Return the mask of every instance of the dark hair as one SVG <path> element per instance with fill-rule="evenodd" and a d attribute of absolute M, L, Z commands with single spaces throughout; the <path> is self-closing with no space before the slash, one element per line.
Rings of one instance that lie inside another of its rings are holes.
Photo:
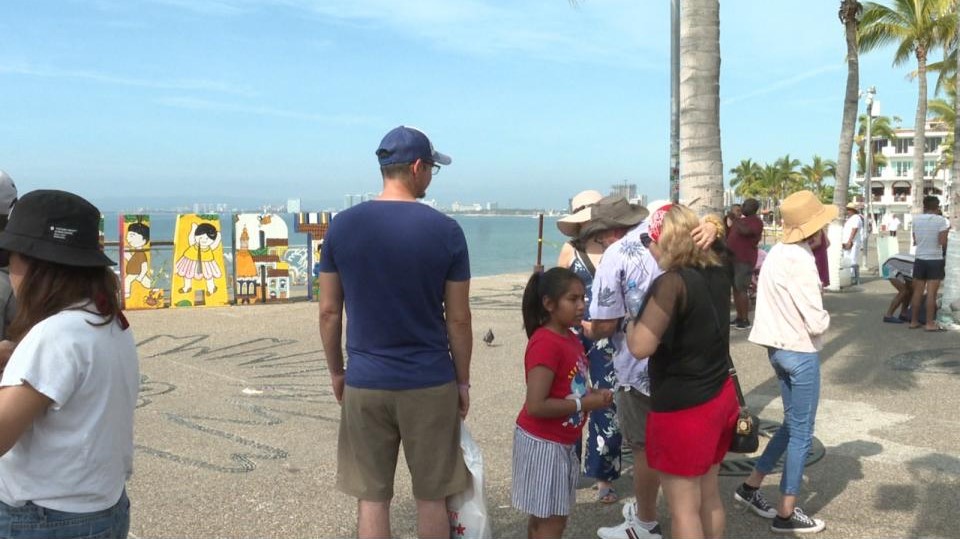
<path fill-rule="evenodd" d="M 193 236 L 207 235 L 211 240 L 216 240 L 218 233 L 215 227 L 211 224 L 207 223 L 203 223 L 198 226 Z"/>
<path fill-rule="evenodd" d="M 407 163 L 397 163 L 381 166 L 381 173 L 384 178 L 396 178 L 394 177 L 409 175 L 409 169 L 412 164 L 412 161 Z"/>
<path fill-rule="evenodd" d="M 940 207 L 940 202 L 938 197 L 932 195 L 928 195 L 923 198 L 923 207 L 924 211 L 928 211 L 935 210 Z"/>
<path fill-rule="evenodd" d="M 77 309 L 101 315 L 104 319 L 103 323 L 90 324 L 96 326 L 104 326 L 114 321 L 120 314 L 118 278 L 109 267 L 89 267 L 69 266 L 33 258 L 19 254 L 29 267 L 18 288 L 17 303 L 17 312 L 7 332 L 7 338 L 14 341 L 19 341 L 38 323 L 64 310 Z M 72 307 L 79 303 L 85 303 L 91 300 L 95 306 Z"/>
<path fill-rule="evenodd" d="M 760 204 L 758 200 L 753 198 L 748 198 L 743 202 L 742 207 L 742 213 L 746 216 L 751 216 L 756 214 L 760 207 Z"/>
<path fill-rule="evenodd" d="M 579 276 L 570 269 L 561 267 L 555 267 L 543 273 L 534 273 L 529 279 L 525 288 L 522 300 L 522 314 L 524 326 L 528 339 L 540 327 L 544 325 L 549 319 L 549 314 L 543 306 L 543 299 L 548 298 L 553 301 L 558 301 L 568 290 L 571 282 L 577 281 L 582 282 Z"/>
<path fill-rule="evenodd" d="M 132 224 L 128 228 L 128 232 L 133 232 L 143 237 L 145 241 L 149 241 L 150 235 L 150 231 L 149 226 L 141 222 L 137 222 Z"/>

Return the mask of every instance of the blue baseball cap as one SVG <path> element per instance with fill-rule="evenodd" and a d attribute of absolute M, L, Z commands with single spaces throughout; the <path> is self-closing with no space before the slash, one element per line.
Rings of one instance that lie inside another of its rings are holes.
<path fill-rule="evenodd" d="M 376 152 L 381 166 L 403 163 L 412 163 L 418 159 L 422 159 L 440 165 L 449 165 L 452 161 L 450 157 L 434 150 L 433 146 L 426 134 L 415 128 L 407 126 L 398 126 L 384 136 Z"/>

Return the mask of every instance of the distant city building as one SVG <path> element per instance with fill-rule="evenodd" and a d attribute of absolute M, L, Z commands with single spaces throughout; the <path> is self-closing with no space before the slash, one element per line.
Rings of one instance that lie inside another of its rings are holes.
<path fill-rule="evenodd" d="M 437 203 L 436 199 L 423 199 L 419 200 L 419 202 L 425 205 L 435 209 L 437 208 Z"/>
<path fill-rule="evenodd" d="M 293 199 L 288 199 L 286 208 L 286 212 L 289 213 L 297 214 L 301 212 L 301 199 L 297 198 Z"/>
<path fill-rule="evenodd" d="M 870 185 L 872 209 L 875 218 L 888 213 L 897 214 L 904 223 L 908 223 L 913 201 L 913 167 L 914 129 L 895 129 L 896 138 L 873 137 L 872 144 L 873 155 L 883 155 L 886 159 L 886 166 L 877 166 L 874 161 Z M 942 163 L 943 145 L 949 133 L 947 126 L 936 122 L 928 122 L 926 126 L 923 192 L 918 196 L 935 195 L 939 197 L 945 210 L 949 203 L 945 194 L 951 183 L 949 168 Z M 866 191 L 864 174 L 858 173 L 853 181 L 860 186 L 862 191 Z"/>
<path fill-rule="evenodd" d="M 483 211 L 483 206 L 479 203 L 463 204 L 459 202 L 453 202 L 451 206 L 451 212 L 479 212 Z"/>
<path fill-rule="evenodd" d="M 625 181 L 621 183 L 612 185 L 610 189 L 610 196 L 623 197 L 629 200 L 638 198 L 638 190 L 636 184 L 629 184 Z"/>

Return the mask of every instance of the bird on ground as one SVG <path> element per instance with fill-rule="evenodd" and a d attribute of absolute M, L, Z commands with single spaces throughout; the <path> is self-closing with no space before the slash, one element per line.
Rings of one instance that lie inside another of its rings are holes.
<path fill-rule="evenodd" d="M 491 346 L 494 340 L 494 334 L 492 330 L 493 329 L 488 329 L 484 336 L 483 337 L 483 342 L 484 342 L 489 346 Z"/>

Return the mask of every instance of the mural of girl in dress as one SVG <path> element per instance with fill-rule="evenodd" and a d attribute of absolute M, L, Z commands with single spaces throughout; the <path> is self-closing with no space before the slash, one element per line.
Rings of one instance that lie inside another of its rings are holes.
<path fill-rule="evenodd" d="M 221 243 L 222 238 L 215 226 L 209 223 L 198 224 L 194 222 L 188 235 L 189 244 L 178 260 L 175 266 L 175 273 L 184 279 L 183 287 L 178 291 L 182 294 L 186 294 L 191 291 L 194 279 L 206 281 L 206 290 L 208 295 L 213 295 L 217 290 L 215 280 L 222 277 L 222 270 L 213 253 Z"/>

